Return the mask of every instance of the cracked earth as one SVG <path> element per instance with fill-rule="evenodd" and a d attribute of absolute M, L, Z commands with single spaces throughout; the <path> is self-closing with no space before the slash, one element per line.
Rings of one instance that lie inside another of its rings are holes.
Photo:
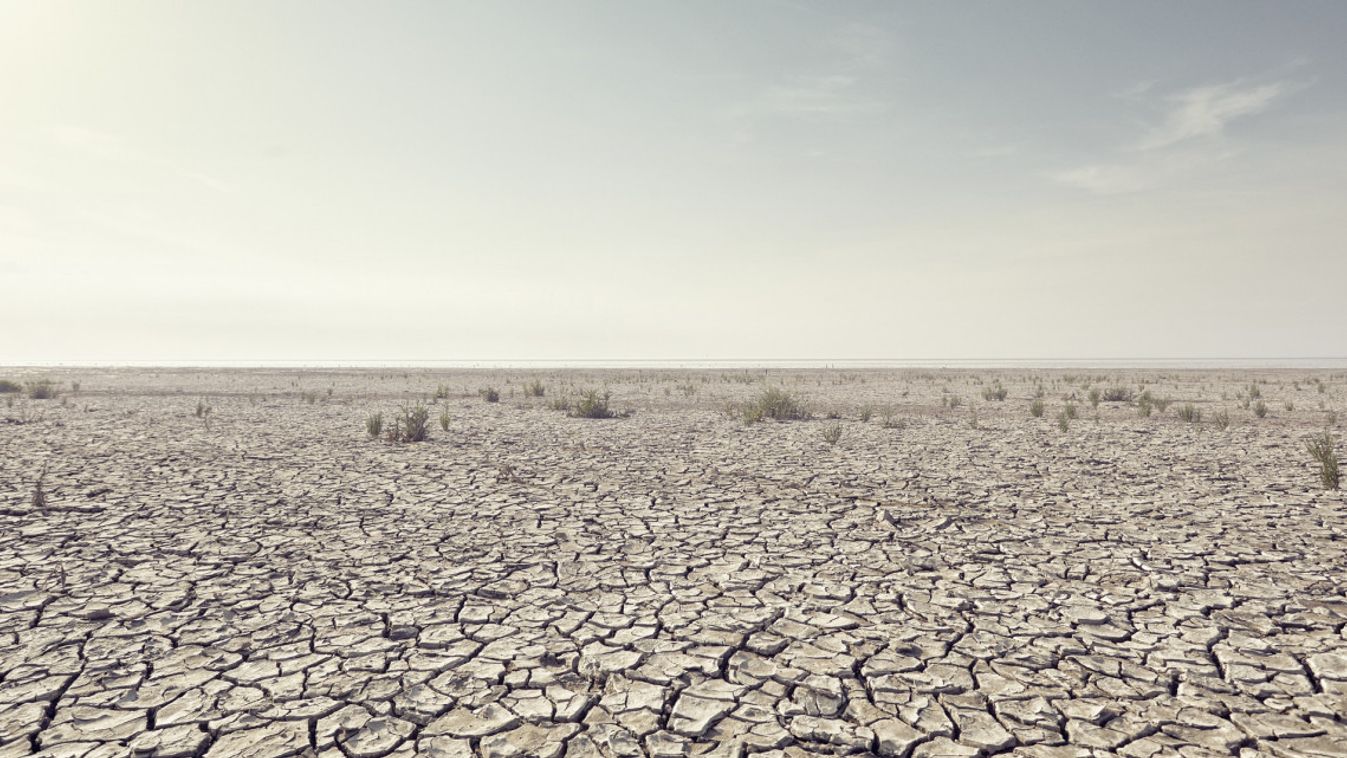
<path fill-rule="evenodd" d="M 1063 372 L 772 371 L 767 381 L 807 397 L 816 420 L 746 426 L 720 410 L 760 390 L 764 372 L 515 372 L 12 369 L 12 378 L 52 377 L 66 389 L 60 400 L 12 400 L 0 444 L 0 756 L 809 756 L 1347 755 L 1347 502 L 1320 487 L 1301 440 L 1347 406 L 1347 376 L 1325 372 L 1152 372 L 1069 377 Z M 443 383 L 428 442 L 400 446 L 365 436 L 365 415 L 428 395 Z M 1232 415 L 1226 431 L 1118 402 L 1090 408 L 1084 388 L 1145 384 L 1155 394 Z M 570 388 L 606 385 L 629 418 L 584 421 L 548 409 L 547 401 Z M 1241 407 L 1238 395 L 1257 380 L 1272 412 L 1262 420 Z M 1053 417 L 1073 394 L 1080 414 L 1063 432 Z M 893 407 L 892 423 L 860 418 L 865 404 Z M 994 376 L 1010 391 L 1004 403 L 980 397 Z M 1030 397 L 1041 382 L 1048 413 L 1030 417 Z M 522 383 L 539 377 L 549 397 L 525 399 Z M 477 388 L 499 386 L 502 402 L 483 403 Z M 46 507 L 30 502 L 43 466 Z M 829 446 L 821 430 L 841 423 L 842 440 Z M 448 432 L 435 424 L 439 406 L 452 414 Z M 198 400 L 211 406 L 207 424 L 193 413 Z"/>

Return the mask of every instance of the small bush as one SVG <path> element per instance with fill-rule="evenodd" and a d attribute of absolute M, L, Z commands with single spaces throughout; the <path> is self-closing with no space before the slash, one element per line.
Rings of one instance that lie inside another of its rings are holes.
<path fill-rule="evenodd" d="M 1044 415 L 1045 405 L 1043 399 L 1034 399 L 1030 405 L 1030 413 L 1033 418 L 1040 418 Z"/>
<path fill-rule="evenodd" d="M 525 384 L 523 391 L 525 397 L 535 397 L 540 398 L 545 397 L 546 389 L 543 383 L 539 380 L 534 380 Z"/>
<path fill-rule="evenodd" d="M 811 415 L 801 401 L 783 389 L 771 387 L 764 390 L 744 408 L 744 418 L 748 422 L 770 419 L 779 421 L 794 420 L 807 420 Z"/>
<path fill-rule="evenodd" d="M 1057 424 L 1060 431 L 1065 432 L 1069 430 L 1070 422 L 1070 418 L 1064 410 L 1057 414 Z"/>
<path fill-rule="evenodd" d="M 38 380 L 40 381 L 29 382 L 26 386 L 27 396 L 31 399 L 43 400 L 56 398 L 58 393 L 55 384 L 49 380 Z"/>
<path fill-rule="evenodd" d="M 1265 418 L 1268 412 L 1268 408 L 1265 402 L 1259 400 L 1252 406 L 1252 410 L 1255 416 L 1260 419 Z"/>
<path fill-rule="evenodd" d="M 388 439 L 393 442 L 410 443 L 420 442 L 428 439 L 429 410 L 423 405 L 412 406 L 404 406 L 388 431 Z"/>
<path fill-rule="evenodd" d="M 500 399 L 500 393 L 495 387 L 487 387 L 480 390 L 479 391 L 480 396 L 488 403 L 498 403 Z"/>
<path fill-rule="evenodd" d="M 1101 391 L 1097 388 L 1092 388 L 1087 392 L 1087 397 L 1092 407 L 1093 408 L 1097 408 L 1101 399 Z"/>
<path fill-rule="evenodd" d="M 451 396 L 451 391 L 448 385 L 443 384 L 439 384 L 434 391 L 432 399 L 437 400 L 447 399 Z"/>
<path fill-rule="evenodd" d="M 1072 403 L 1067 402 L 1064 407 L 1063 412 L 1067 418 L 1073 420 L 1077 418 L 1077 407 Z"/>
<path fill-rule="evenodd" d="M 1138 412 L 1141 417 L 1149 417 L 1154 409 L 1154 402 L 1147 392 L 1142 394 L 1137 401 L 1137 406 Z"/>
<path fill-rule="evenodd" d="M 1156 397 L 1151 400 L 1155 408 L 1159 413 L 1164 414 L 1173 401 L 1168 398 L 1162 398 Z"/>
<path fill-rule="evenodd" d="M 998 382 L 991 387 L 985 388 L 982 393 L 984 400 L 991 401 L 1004 401 L 1008 395 L 1008 391 Z"/>
<path fill-rule="evenodd" d="M 1251 399 L 1257 399 L 1261 397 L 1261 391 L 1259 387 L 1255 384 L 1250 384 L 1248 391 L 1248 397 Z"/>
<path fill-rule="evenodd" d="M 871 419 L 873 417 L 874 411 L 873 407 L 869 405 L 861 406 L 859 413 L 859 420 L 863 423 L 868 423 Z"/>
<path fill-rule="evenodd" d="M 1313 458 L 1320 466 L 1320 481 L 1325 489 L 1336 490 L 1340 485 L 1340 466 L 1335 449 L 1334 440 L 1330 433 L 1326 431 L 1310 438 L 1307 442 L 1307 448 Z"/>
<path fill-rule="evenodd" d="M 903 424 L 902 420 L 896 417 L 896 412 L 891 406 L 886 406 L 880 411 L 881 425 L 885 429 L 902 428 Z"/>
<path fill-rule="evenodd" d="M 1229 414 L 1226 410 L 1223 409 L 1212 414 L 1212 424 L 1218 429 L 1223 431 L 1229 428 L 1231 422 Z"/>
<path fill-rule="evenodd" d="M 368 436 L 373 439 L 377 439 L 383 431 L 383 417 L 382 413 L 375 412 L 366 417 L 365 422 L 365 426 Z"/>
<path fill-rule="evenodd" d="M 9 380 L 0 380 L 0 394 L 18 393 L 23 391 L 23 387 L 19 383 Z"/>
<path fill-rule="evenodd" d="M 575 417 L 594 419 L 608 419 L 616 415 L 609 407 L 610 395 L 607 391 L 600 393 L 597 389 L 582 390 L 571 410 L 571 415 Z"/>
<path fill-rule="evenodd" d="M 834 423 L 827 426 L 823 429 L 822 435 L 825 441 L 830 445 L 835 445 L 839 442 L 842 435 L 843 429 L 841 424 Z"/>
<path fill-rule="evenodd" d="M 449 428 L 451 418 L 449 410 L 447 406 L 441 408 L 439 416 L 439 423 L 442 430 L 447 432 Z"/>
<path fill-rule="evenodd" d="M 1179 407 L 1177 411 L 1179 418 L 1188 423 L 1199 423 L 1202 419 L 1202 412 L 1191 403 L 1186 403 Z"/>
<path fill-rule="evenodd" d="M 1131 402 L 1135 399 L 1136 394 L 1132 389 L 1122 386 L 1108 388 L 1103 393 L 1102 397 L 1105 402 Z"/>
<path fill-rule="evenodd" d="M 564 396 L 556 396 L 548 402 L 548 407 L 550 410 L 562 412 L 569 412 L 571 408 L 571 402 L 569 398 Z"/>

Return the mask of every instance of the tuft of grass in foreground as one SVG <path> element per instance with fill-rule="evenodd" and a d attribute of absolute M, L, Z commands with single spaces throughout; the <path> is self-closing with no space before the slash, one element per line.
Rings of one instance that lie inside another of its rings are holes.
<path fill-rule="evenodd" d="M 1004 401 L 1008 395 L 1008 390 L 998 382 L 992 386 L 984 389 L 982 393 L 983 399 L 989 401 Z"/>
<path fill-rule="evenodd" d="M 438 418 L 441 429 L 447 432 L 449 429 L 451 418 L 448 406 L 447 405 L 442 407 Z"/>
<path fill-rule="evenodd" d="M 1212 424 L 1218 429 L 1224 431 L 1230 427 L 1231 421 L 1229 413 L 1223 409 L 1212 414 Z"/>
<path fill-rule="evenodd" d="M 1058 427 L 1061 432 L 1066 432 L 1069 430 L 1071 417 L 1063 410 L 1058 413 L 1057 418 L 1057 423 Z"/>
<path fill-rule="evenodd" d="M 1035 398 L 1030 405 L 1030 415 L 1035 418 L 1040 418 L 1044 415 L 1045 405 L 1044 400 Z"/>
<path fill-rule="evenodd" d="M 1334 440 L 1329 432 L 1325 431 L 1311 437 L 1307 442 L 1307 448 L 1312 457 L 1319 465 L 1320 481 L 1325 489 L 1334 490 L 1338 489 L 1340 485 L 1340 464 L 1336 454 Z"/>
<path fill-rule="evenodd" d="M 546 388 L 544 384 L 539 380 L 536 379 L 524 385 L 523 392 L 525 397 L 534 397 L 541 398 L 545 396 Z"/>
<path fill-rule="evenodd" d="M 743 408 L 743 418 L 746 423 L 752 423 L 766 419 L 781 421 L 792 420 L 808 420 L 811 416 L 810 412 L 799 399 L 782 389 L 769 386 Z"/>
<path fill-rule="evenodd" d="M 1252 410 L 1255 416 L 1260 419 L 1265 418 L 1268 412 L 1268 407 L 1264 401 L 1260 399 L 1252 406 Z"/>
<path fill-rule="evenodd" d="M 1106 402 L 1132 402 L 1137 394 L 1130 388 L 1123 386 L 1118 386 L 1105 389 L 1101 398 Z"/>
<path fill-rule="evenodd" d="M 1185 403 L 1176 411 L 1179 418 L 1188 423 L 1199 423 L 1202 419 L 1202 412 L 1191 403 Z"/>
<path fill-rule="evenodd" d="M 834 423 L 825 427 L 822 432 L 823 439 L 831 446 L 835 446 L 840 440 L 844 429 L 840 423 Z"/>
<path fill-rule="evenodd" d="M 55 384 L 49 380 L 40 380 L 31 382 L 26 385 L 27 396 L 31 399 L 41 400 L 50 399 L 57 397 L 58 392 Z"/>
<path fill-rule="evenodd" d="M 377 439 L 382 432 L 384 424 L 382 413 L 376 412 L 366 417 L 365 422 L 365 426 L 368 436 L 373 439 Z"/>
<path fill-rule="evenodd" d="M 611 409 L 609 403 L 611 394 L 605 391 L 601 393 L 595 389 L 582 390 L 570 410 L 570 415 L 574 417 L 594 419 L 604 419 L 613 418 L 616 414 Z"/>
<path fill-rule="evenodd" d="M 30 500 L 32 507 L 39 510 L 45 510 L 47 506 L 47 497 L 44 488 L 44 481 L 46 473 L 46 466 L 44 465 L 35 483 L 34 487 Z"/>
<path fill-rule="evenodd" d="M 1097 408 L 1100 402 L 1102 396 L 1100 390 L 1097 388 L 1092 388 L 1088 391 L 1087 396 L 1088 400 L 1093 408 Z"/>
<path fill-rule="evenodd" d="M 500 399 L 500 391 L 494 387 L 487 387 L 479 390 L 479 393 L 486 403 L 498 403 Z"/>
<path fill-rule="evenodd" d="M 414 406 L 404 406 L 388 430 L 387 437 L 390 442 L 411 443 L 425 441 L 428 437 L 429 410 L 423 405 L 418 404 Z"/>

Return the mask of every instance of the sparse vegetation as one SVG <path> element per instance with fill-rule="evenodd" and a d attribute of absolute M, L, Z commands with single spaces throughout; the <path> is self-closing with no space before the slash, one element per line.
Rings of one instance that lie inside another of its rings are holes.
<path fill-rule="evenodd" d="M 1008 397 L 1008 392 L 1004 386 L 1003 387 L 998 380 L 993 386 L 985 388 L 982 393 L 983 399 L 989 401 L 1003 401 Z"/>
<path fill-rule="evenodd" d="M 194 416 L 198 418 L 204 418 L 210 413 L 211 407 L 205 403 L 204 399 L 199 399 L 196 404 L 194 411 Z"/>
<path fill-rule="evenodd" d="M 873 406 L 865 405 L 860 408 L 858 416 L 860 421 L 863 423 L 868 423 L 873 416 L 874 412 Z"/>
<path fill-rule="evenodd" d="M 826 426 L 823 430 L 822 434 L 825 441 L 830 445 L 835 445 L 839 442 L 843 432 L 843 426 L 839 423 L 834 423 Z"/>
<path fill-rule="evenodd" d="M 411 443 L 420 442 L 428 439 L 429 410 L 423 405 L 418 404 L 413 406 L 404 406 L 392 425 L 388 428 L 387 437 L 390 442 Z"/>
<path fill-rule="evenodd" d="M 1212 424 L 1218 429 L 1223 431 L 1229 428 L 1231 423 L 1230 414 L 1224 409 L 1212 413 Z"/>
<path fill-rule="evenodd" d="M 1319 473 L 1321 483 L 1325 489 L 1334 490 L 1338 489 L 1340 485 L 1340 464 L 1336 454 L 1334 440 L 1331 434 L 1325 431 L 1311 437 L 1307 442 L 1307 448 L 1312 457 L 1319 465 Z"/>
<path fill-rule="evenodd" d="M 498 403 L 500 399 L 500 391 L 494 387 L 487 387 L 479 390 L 479 393 L 485 402 L 490 403 Z"/>
<path fill-rule="evenodd" d="M 1103 391 L 1102 398 L 1105 402 L 1131 402 L 1135 399 L 1136 394 L 1131 388 L 1123 386 L 1114 386 Z"/>
<path fill-rule="evenodd" d="M 382 413 L 376 412 L 367 416 L 365 420 L 365 426 L 368 436 L 373 439 L 377 439 L 381 434 L 384 426 Z"/>
<path fill-rule="evenodd" d="M 46 473 L 46 466 L 44 465 L 35 483 L 30 499 L 31 506 L 35 509 L 40 510 L 45 510 L 47 506 L 47 496 L 44 487 L 44 481 Z"/>
<path fill-rule="evenodd" d="M 37 380 L 36 381 L 28 382 L 26 386 L 26 392 L 29 399 L 40 400 L 52 399 L 58 396 L 58 392 L 56 386 L 51 380 Z"/>
<path fill-rule="evenodd" d="M 1035 418 L 1040 418 L 1043 416 L 1045 409 L 1045 404 L 1042 399 L 1036 398 L 1030 403 L 1030 415 Z"/>
<path fill-rule="evenodd" d="M 1261 399 L 1252 405 L 1252 411 L 1256 417 L 1260 419 L 1265 418 L 1268 412 L 1268 408 L 1265 402 L 1264 403 Z"/>
<path fill-rule="evenodd" d="M 769 419 L 778 421 L 799 420 L 807 420 L 811 414 L 802 402 L 798 398 L 781 388 L 770 387 L 763 390 L 758 396 L 743 407 L 743 419 L 748 423 Z"/>
<path fill-rule="evenodd" d="M 451 418 L 448 406 L 446 405 L 441 408 L 438 419 L 439 419 L 439 424 L 442 430 L 447 432 L 450 425 Z"/>
<path fill-rule="evenodd" d="M 1077 418 L 1077 407 L 1072 403 L 1069 402 L 1064 405 L 1063 412 L 1067 418 L 1073 420 Z"/>
<path fill-rule="evenodd" d="M 525 397 L 532 397 L 541 398 L 545 396 L 546 392 L 546 386 L 539 380 L 536 379 L 529 382 L 524 385 L 523 392 Z"/>
<path fill-rule="evenodd" d="M 1202 411 L 1191 403 L 1186 403 L 1178 408 L 1177 413 L 1180 419 L 1188 423 L 1199 423 L 1202 419 Z"/>
<path fill-rule="evenodd" d="M 570 415 L 580 418 L 599 419 L 608 419 L 617 415 L 610 409 L 610 393 L 606 391 L 602 392 L 596 389 L 587 389 L 580 392 L 578 398 L 573 405 L 570 411 Z"/>
<path fill-rule="evenodd" d="M 1093 408 L 1097 408 L 1101 399 L 1101 391 L 1097 388 L 1091 388 L 1087 394 L 1087 398 Z"/>
<path fill-rule="evenodd" d="M 451 394 L 451 390 L 449 386 L 444 384 L 438 384 L 434 392 L 432 398 L 434 400 L 439 400 L 448 399 Z"/>
<path fill-rule="evenodd" d="M 306 404 L 315 404 L 320 397 L 318 391 L 303 391 L 301 394 L 301 398 Z"/>
<path fill-rule="evenodd" d="M 1137 398 L 1137 406 L 1138 412 L 1141 417 L 1149 417 L 1152 413 L 1154 406 L 1154 402 L 1149 393 L 1144 392 Z"/>
<path fill-rule="evenodd" d="M 18 393 L 22 392 L 23 388 L 19 383 L 9 380 L 0 380 L 0 394 Z"/>
<path fill-rule="evenodd" d="M 1057 418 L 1057 424 L 1060 431 L 1065 432 L 1069 430 L 1071 417 L 1063 410 L 1058 413 Z"/>

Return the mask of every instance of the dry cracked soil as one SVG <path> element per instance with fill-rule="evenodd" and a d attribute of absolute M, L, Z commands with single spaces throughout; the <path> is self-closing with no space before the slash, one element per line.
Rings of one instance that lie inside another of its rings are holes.
<path fill-rule="evenodd" d="M 1321 486 L 1303 440 L 1347 411 L 1347 375 L 1325 371 L 758 371 L 176 370 L 86 369 L 0 371 L 18 383 L 49 377 L 62 393 L 52 400 L 0 394 L 0 755 L 95 756 L 884 756 L 1347 756 L 1347 502 Z M 366 436 L 365 418 L 419 401 L 431 407 L 429 440 L 404 445 Z M 745 424 L 733 410 L 770 385 L 807 399 L 813 420 Z M 586 387 L 606 387 L 624 418 L 585 420 L 550 407 Z M 1137 399 L 1091 403 L 1089 390 L 1117 387 L 1161 401 L 1147 417 Z M 1191 401 L 1204 419 L 1187 423 L 1177 411 Z M 547 388 L 543 398 L 524 396 L 533 379 Z M 501 390 L 498 404 L 477 394 L 488 385 Z"/>

